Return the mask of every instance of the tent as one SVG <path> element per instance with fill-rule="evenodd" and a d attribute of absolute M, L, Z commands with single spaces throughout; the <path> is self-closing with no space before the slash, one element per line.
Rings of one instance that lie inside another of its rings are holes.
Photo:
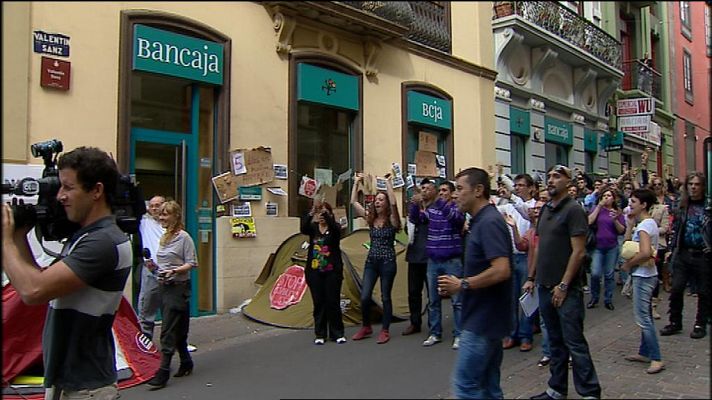
<path fill-rule="evenodd" d="M 249 304 L 243 308 L 243 313 L 248 317 L 260 322 L 280 327 L 306 329 L 313 327 L 313 305 L 308 288 L 303 280 L 303 272 L 296 267 L 304 268 L 306 261 L 306 244 L 309 236 L 301 234 L 295 234 L 286 239 L 268 259 L 256 282 L 262 285 Z M 367 246 L 370 240 L 368 229 L 359 229 L 342 238 L 341 245 L 344 268 L 344 280 L 342 285 L 341 302 L 344 322 L 346 327 L 361 324 L 361 312 L 360 297 L 364 264 L 368 251 Z M 407 264 L 405 260 L 405 245 L 398 239 L 396 245 L 396 255 L 398 270 L 392 293 L 394 319 L 406 319 L 409 315 L 407 297 Z M 380 286 L 377 282 L 372 299 L 376 305 L 371 315 L 372 321 L 379 322 L 382 309 L 380 298 Z"/>
<path fill-rule="evenodd" d="M 6 399 L 44 399 L 44 392 L 42 377 L 42 332 L 48 305 L 29 306 L 23 303 L 19 295 L 11 285 L 7 283 L 2 290 L 2 319 L 3 325 L 2 334 L 3 388 L 2 397 Z M 118 384 L 120 389 L 140 384 L 150 379 L 158 368 L 160 361 L 160 354 L 150 340 L 141 333 L 136 315 L 127 300 L 123 296 L 114 321 L 113 331 L 116 348 L 116 362 L 118 374 Z"/>

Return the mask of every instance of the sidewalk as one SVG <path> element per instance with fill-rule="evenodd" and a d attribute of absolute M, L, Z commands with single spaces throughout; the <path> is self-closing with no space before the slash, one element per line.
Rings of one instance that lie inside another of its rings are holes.
<path fill-rule="evenodd" d="M 667 369 L 658 374 L 650 375 L 645 373 L 646 364 L 628 362 L 623 359 L 624 355 L 637 353 L 640 334 L 633 321 L 632 300 L 620 296 L 620 287 L 617 287 L 614 302 L 616 309 L 612 312 L 600 306 L 586 311 L 585 333 L 603 391 L 603 398 L 710 398 L 710 335 L 698 340 L 689 338 L 696 309 L 697 297 L 685 296 L 683 332 L 674 336 L 659 337 L 662 355 Z M 295 330 L 278 328 L 250 320 L 243 315 L 229 313 L 191 319 L 189 342 L 197 347 L 198 352 L 213 351 L 228 347 L 244 345 L 252 341 L 269 336 L 288 334 Z M 516 349 L 505 350 L 501 377 L 502 387 L 506 398 L 528 398 L 545 390 L 549 374 L 548 368 L 540 368 L 536 365 L 541 355 L 541 335 L 535 335 L 533 350 L 524 354 Z M 657 331 L 667 324 L 668 294 L 662 291 L 658 310 L 663 318 L 655 321 Z M 569 376 L 569 398 L 576 399 L 580 398 L 574 389 L 573 378 Z"/>

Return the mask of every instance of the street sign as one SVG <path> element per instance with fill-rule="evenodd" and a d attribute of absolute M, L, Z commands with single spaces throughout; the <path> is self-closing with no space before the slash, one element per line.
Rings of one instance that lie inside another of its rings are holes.
<path fill-rule="evenodd" d="M 628 133 L 637 132 L 648 132 L 650 129 L 651 116 L 648 115 L 638 116 L 618 117 L 618 130 Z"/>
<path fill-rule="evenodd" d="M 631 99 L 618 100 L 616 106 L 616 114 L 618 117 L 625 116 L 648 115 L 653 115 L 655 112 L 655 102 L 653 98 L 637 98 Z"/>

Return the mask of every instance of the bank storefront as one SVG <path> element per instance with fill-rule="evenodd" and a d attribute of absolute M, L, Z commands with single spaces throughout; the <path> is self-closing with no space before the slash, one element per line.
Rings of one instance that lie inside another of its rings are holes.
<path fill-rule="evenodd" d="M 87 144 L 107 150 L 115 157 L 122 171 L 134 175 L 146 198 L 159 194 L 176 200 L 183 206 L 185 225 L 198 249 L 199 268 L 192 271 L 191 316 L 227 311 L 253 296 L 257 288 L 255 281 L 270 255 L 288 237 L 299 231 L 299 217 L 309 208 L 310 200 L 299 194 L 300 181 L 305 175 L 333 188 L 335 213 L 350 231 L 356 227 L 349 204 L 353 172 L 360 171 L 382 176 L 398 162 L 406 173 L 408 164 L 414 164 L 422 133 L 434 138 L 433 159 L 438 174 L 450 179 L 459 168 L 492 164 L 494 143 L 491 96 L 495 74 L 489 50 L 454 55 L 447 46 L 439 51 L 404 38 L 408 25 L 383 25 L 383 19 L 334 1 L 316 9 L 305 3 L 105 3 L 14 3 L 4 8 L 3 21 L 14 34 L 31 38 L 34 30 L 62 36 L 68 52 L 48 56 L 71 69 L 71 81 L 61 88 L 40 85 L 39 71 L 44 57 L 19 40 L 4 48 L 9 75 L 3 75 L 4 90 L 19 101 L 7 107 L 4 131 L 16 134 L 3 136 L 3 163 L 41 172 L 28 149 L 31 143 L 58 137 L 66 150 Z M 480 37 L 486 35 L 487 7 L 472 3 L 454 5 L 451 15 L 452 26 L 483 26 Z M 245 161 L 248 176 L 259 168 L 246 155 L 260 152 L 263 176 L 248 182 L 235 173 L 238 160 Z M 251 221 L 255 235 L 237 234 L 233 218 L 240 214 Z M 373 31 L 373 38 L 342 29 L 346 21 Z M 348 19 L 331 25 L 313 12 Z M 134 277 L 124 294 L 135 298 L 139 285 Z M 479 49 L 480 43 L 469 43 L 470 49 Z M 484 60 L 484 67 L 471 60 Z M 403 209 L 404 194 L 398 204 Z"/>

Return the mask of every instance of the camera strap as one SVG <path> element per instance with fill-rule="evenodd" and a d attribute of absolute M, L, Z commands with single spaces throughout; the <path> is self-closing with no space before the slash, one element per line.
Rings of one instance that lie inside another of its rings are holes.
<path fill-rule="evenodd" d="M 61 258 L 61 254 L 59 254 L 45 247 L 44 242 L 38 229 L 34 229 L 36 238 L 40 245 L 43 251 L 47 254 L 55 258 L 56 259 Z"/>

